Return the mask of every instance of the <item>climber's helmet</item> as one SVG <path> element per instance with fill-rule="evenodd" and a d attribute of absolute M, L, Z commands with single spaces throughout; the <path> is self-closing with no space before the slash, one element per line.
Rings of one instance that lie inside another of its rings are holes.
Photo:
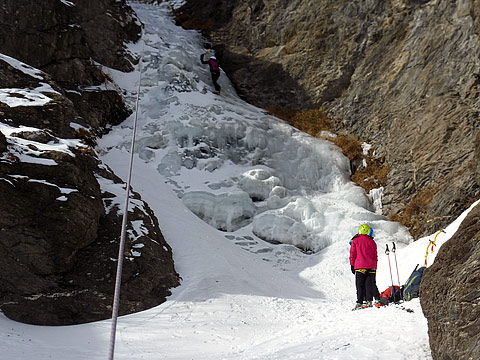
<path fill-rule="evenodd" d="M 362 234 L 367 235 L 371 237 L 373 237 L 373 230 L 370 226 L 366 224 L 361 224 L 358 230 L 358 234 Z"/>

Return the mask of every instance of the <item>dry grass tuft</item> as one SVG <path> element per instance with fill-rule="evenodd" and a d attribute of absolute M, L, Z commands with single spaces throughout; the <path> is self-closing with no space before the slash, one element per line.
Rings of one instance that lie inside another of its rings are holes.
<path fill-rule="evenodd" d="M 394 215 L 389 218 L 393 221 L 399 222 L 406 226 L 410 229 L 412 236 L 417 237 L 421 222 L 422 223 L 425 222 L 425 210 L 428 205 L 432 200 L 435 194 L 436 190 L 436 185 L 422 190 L 417 193 L 402 211 Z"/>
<path fill-rule="evenodd" d="M 356 138 L 348 135 L 340 134 L 333 141 L 337 146 L 341 148 L 344 154 L 348 157 L 351 162 L 357 159 L 365 159 L 360 141 Z"/>
<path fill-rule="evenodd" d="M 379 161 L 375 161 L 366 167 L 359 170 L 355 172 L 352 176 L 352 180 L 358 185 L 365 189 L 367 193 L 371 190 L 383 186 L 385 186 L 390 168 L 386 165 Z"/>
<path fill-rule="evenodd" d="M 318 109 L 298 110 L 289 108 L 272 107 L 267 109 L 271 114 L 286 121 L 294 127 L 314 137 L 318 137 L 321 131 L 332 129 L 331 122 L 327 114 L 323 111 Z"/>
<path fill-rule="evenodd" d="M 351 136 L 341 134 L 334 139 L 334 143 L 341 148 L 344 154 L 348 157 L 351 162 L 356 162 L 365 161 L 368 167 L 361 167 L 352 174 L 352 180 L 358 185 L 365 189 L 367 193 L 371 190 L 386 185 L 388 175 L 390 168 L 385 164 L 383 159 L 376 159 L 364 154 L 360 141 L 356 138 Z"/>

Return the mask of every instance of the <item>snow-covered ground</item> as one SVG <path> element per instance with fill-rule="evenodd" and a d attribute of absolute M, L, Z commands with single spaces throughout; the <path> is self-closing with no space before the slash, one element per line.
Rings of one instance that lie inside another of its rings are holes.
<path fill-rule="evenodd" d="M 221 74 L 222 96 L 213 95 L 208 69 L 198 61 L 205 42 L 198 33 L 175 27 L 166 5 L 133 4 L 134 9 L 145 26 L 142 40 L 130 46 L 131 52 L 142 56 L 141 88 L 132 186 L 149 204 L 157 216 L 165 239 L 172 246 L 176 269 L 183 280 L 165 303 L 149 310 L 118 318 L 115 359 L 227 360 L 232 359 L 431 359 L 426 322 L 418 298 L 398 306 L 351 311 L 355 301 L 354 277 L 350 272 L 348 242 L 360 224 L 367 223 L 374 227 L 379 256 L 377 283 L 380 292 L 392 284 L 388 261 L 392 264 L 394 284 L 399 283 L 395 263 L 399 265 L 400 284 L 404 283 L 417 264 L 424 264 L 427 246 L 435 234 L 412 243 L 406 229 L 375 212 L 363 191 L 349 180 L 348 161 L 333 144 L 306 135 L 239 99 L 225 74 Z M 68 327 L 45 327 L 20 324 L 0 315 L 0 352 L 5 359 L 102 359 L 107 358 L 111 321 L 104 321 Z M 101 140 L 97 149 L 105 163 L 126 180 L 134 114 Z M 134 106 L 139 77 L 138 71 L 128 74 L 105 69 L 122 89 L 127 91 L 127 103 Z M 428 254 L 428 264 L 432 263 L 439 248 L 457 229 L 468 210 L 437 236 L 435 252 Z M 388 259 L 383 250 L 396 242 L 397 252 Z"/>

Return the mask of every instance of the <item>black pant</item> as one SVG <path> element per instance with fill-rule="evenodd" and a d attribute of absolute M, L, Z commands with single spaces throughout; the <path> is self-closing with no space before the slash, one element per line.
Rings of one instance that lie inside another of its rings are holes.
<path fill-rule="evenodd" d="M 368 301 L 372 301 L 374 296 L 378 290 L 376 289 L 375 278 L 375 269 L 360 269 L 366 272 L 356 270 L 355 274 L 356 278 L 357 302 L 361 304 L 364 300 Z"/>
<path fill-rule="evenodd" d="M 212 71 L 211 73 L 212 81 L 216 91 L 220 91 L 221 89 L 221 88 L 217 81 L 218 80 L 220 76 L 220 72 L 218 71 Z"/>

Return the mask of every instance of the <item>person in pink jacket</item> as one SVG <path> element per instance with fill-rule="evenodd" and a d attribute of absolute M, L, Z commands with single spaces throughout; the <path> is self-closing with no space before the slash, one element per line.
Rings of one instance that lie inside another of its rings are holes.
<path fill-rule="evenodd" d="M 221 88 L 217 81 L 219 79 L 220 75 L 220 70 L 219 63 L 217 59 L 214 55 L 211 55 L 209 59 L 205 61 L 204 56 L 206 55 L 212 51 L 212 49 L 208 49 L 204 54 L 201 54 L 200 59 L 203 65 L 204 64 L 208 64 L 210 70 L 212 81 L 214 85 L 215 90 L 213 92 L 218 95 L 220 94 Z"/>
<path fill-rule="evenodd" d="M 373 229 L 366 224 L 362 224 L 359 228 L 358 235 L 352 239 L 350 251 L 350 262 L 352 274 L 355 274 L 355 278 L 357 297 L 357 302 L 354 309 L 365 307 L 371 307 L 376 288 L 375 279 L 378 259 L 377 250 L 377 246 L 373 238 Z"/>

